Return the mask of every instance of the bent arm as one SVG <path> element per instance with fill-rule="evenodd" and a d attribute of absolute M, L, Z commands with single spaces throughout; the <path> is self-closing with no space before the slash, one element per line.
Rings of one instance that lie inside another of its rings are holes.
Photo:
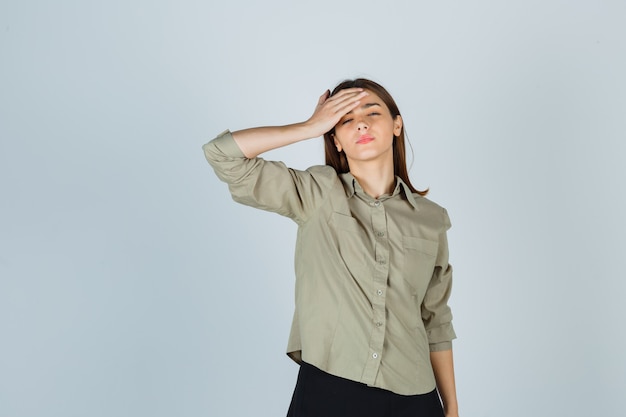
<path fill-rule="evenodd" d="M 441 397 L 446 417 L 458 417 L 458 404 L 457 402 L 452 349 L 430 352 L 431 362 L 435 377 L 438 390 Z"/>
<path fill-rule="evenodd" d="M 247 158 L 253 158 L 267 151 L 285 146 L 304 140 L 318 137 L 331 130 L 345 114 L 357 107 L 361 99 L 369 93 L 357 88 L 342 90 L 333 97 L 329 97 L 330 92 L 326 91 L 319 99 L 314 113 L 307 121 L 284 126 L 262 127 L 251 128 L 233 132 L 232 136 L 240 149 Z"/>
<path fill-rule="evenodd" d="M 273 212 L 292 218 L 296 222 L 303 222 L 320 202 L 328 184 L 337 178 L 335 171 L 327 167 L 334 174 L 330 178 L 328 170 L 323 171 L 317 170 L 298 171 L 289 168 L 281 162 L 267 161 L 256 157 L 261 153 L 310 138 L 316 137 L 330 130 L 346 112 L 358 105 L 359 99 L 367 93 L 359 89 L 347 89 L 330 98 L 328 91 L 320 97 L 315 112 L 307 121 L 286 126 L 260 127 L 242 130 L 232 133 L 226 131 L 203 146 L 206 157 L 220 179 L 228 184 L 233 199 L 243 204 Z"/>

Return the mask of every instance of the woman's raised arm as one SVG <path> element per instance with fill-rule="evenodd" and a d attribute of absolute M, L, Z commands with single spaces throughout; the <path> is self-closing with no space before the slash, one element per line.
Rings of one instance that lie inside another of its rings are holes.
<path fill-rule="evenodd" d="M 344 115 L 358 106 L 362 98 L 368 93 L 359 88 L 343 89 L 334 96 L 329 97 L 330 91 L 326 91 L 320 98 L 313 114 L 307 121 L 283 126 L 256 127 L 232 132 L 233 138 L 243 153 L 248 158 L 253 158 L 267 151 L 278 148 L 297 142 L 321 136 L 333 128 Z"/>

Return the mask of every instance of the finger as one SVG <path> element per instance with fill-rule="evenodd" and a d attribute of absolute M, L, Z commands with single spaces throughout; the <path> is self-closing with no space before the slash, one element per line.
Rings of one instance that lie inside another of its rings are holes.
<path fill-rule="evenodd" d="M 365 90 L 362 88 L 345 88 L 347 89 L 343 89 L 333 95 L 333 97 L 341 97 L 345 95 L 357 94 Z"/>
<path fill-rule="evenodd" d="M 341 107 L 337 109 L 337 112 L 341 114 L 342 116 L 350 112 L 358 107 L 361 103 L 360 97 L 353 101 L 349 101 L 344 103 Z"/>
<path fill-rule="evenodd" d="M 353 99 L 356 97 L 361 97 L 365 96 L 369 94 L 368 92 L 362 89 L 350 89 L 350 91 L 346 90 L 343 90 L 335 95 L 331 97 L 333 99 L 338 102 Z"/>
<path fill-rule="evenodd" d="M 355 108 L 359 103 L 361 99 L 369 94 L 365 91 L 358 92 L 352 92 L 336 98 L 332 104 L 333 110 L 341 112 L 342 110 L 344 114 L 349 111 Z"/>
<path fill-rule="evenodd" d="M 318 105 L 322 105 L 328 98 L 330 95 L 330 90 L 327 89 L 320 97 L 318 101 Z"/>

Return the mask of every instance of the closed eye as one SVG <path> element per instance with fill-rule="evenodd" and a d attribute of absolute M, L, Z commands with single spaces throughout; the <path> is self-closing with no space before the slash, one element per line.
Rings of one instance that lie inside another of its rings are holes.
<path fill-rule="evenodd" d="M 345 125 L 348 123 L 352 121 L 352 119 L 347 119 L 345 120 L 340 124 Z"/>

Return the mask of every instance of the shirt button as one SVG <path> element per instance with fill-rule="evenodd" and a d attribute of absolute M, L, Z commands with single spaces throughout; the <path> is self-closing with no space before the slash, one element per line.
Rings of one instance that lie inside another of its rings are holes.
<path fill-rule="evenodd" d="M 378 357 L 378 354 L 377 353 L 373 353 L 372 357 L 375 359 L 379 358 Z"/>
<path fill-rule="evenodd" d="M 378 232 L 376 233 L 378 237 L 383 237 L 385 236 L 385 232 L 379 231 L 381 232 Z"/>
<path fill-rule="evenodd" d="M 374 206 L 377 207 L 379 207 L 381 203 L 381 202 L 377 200 L 377 201 L 374 202 Z"/>
<path fill-rule="evenodd" d="M 377 327 L 381 327 L 383 323 L 381 322 L 377 322 L 376 325 Z"/>
<path fill-rule="evenodd" d="M 381 290 L 377 290 L 377 294 L 380 296 L 384 295 L 383 294 L 383 291 Z"/>
<path fill-rule="evenodd" d="M 383 265 L 387 262 L 384 260 L 380 260 L 377 262 L 381 265 Z"/>

